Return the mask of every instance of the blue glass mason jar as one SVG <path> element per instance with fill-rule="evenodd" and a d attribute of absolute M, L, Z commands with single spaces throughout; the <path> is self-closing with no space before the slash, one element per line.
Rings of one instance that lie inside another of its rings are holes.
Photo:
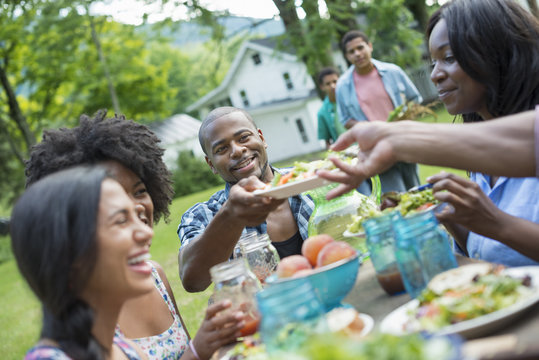
<path fill-rule="evenodd" d="M 415 298 L 426 286 L 433 277 L 438 274 L 458 266 L 450 245 L 447 235 L 440 227 L 435 215 L 432 211 L 425 211 L 407 217 L 395 216 L 393 224 L 396 236 L 396 255 L 406 289 L 410 296 Z M 420 273 L 423 280 L 420 279 Z"/>
<path fill-rule="evenodd" d="M 274 352 L 298 349 L 305 341 L 315 333 L 319 333 L 327 330 L 324 316 L 325 312 L 322 303 L 316 295 L 309 280 L 304 277 L 271 284 L 256 294 L 258 310 L 261 315 L 260 334 L 268 352 Z"/>
<path fill-rule="evenodd" d="M 393 214 L 391 213 L 385 215 L 368 219 L 362 223 L 366 233 L 366 245 L 370 254 L 370 257 L 376 272 L 376 276 L 379 283 L 386 293 L 390 295 L 400 293 L 404 291 L 404 286 L 398 266 L 395 254 L 395 238 L 392 223 Z"/>

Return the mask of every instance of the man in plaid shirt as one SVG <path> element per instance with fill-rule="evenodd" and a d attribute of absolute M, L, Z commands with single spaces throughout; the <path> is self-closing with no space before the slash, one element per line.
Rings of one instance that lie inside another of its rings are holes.
<path fill-rule="evenodd" d="M 222 177 L 226 183 L 225 189 L 217 192 L 206 202 L 194 205 L 183 215 L 178 230 L 181 245 L 178 257 L 180 277 L 186 290 L 192 292 L 203 291 L 211 284 L 211 278 L 209 272 L 210 267 L 228 259 L 244 229 L 268 234 L 281 257 L 300 253 L 303 240 L 307 238 L 308 220 L 314 208 L 314 203 L 308 196 L 301 195 L 279 200 L 271 198 L 253 196 L 252 191 L 263 187 L 273 179 L 274 171 L 283 171 L 269 166 L 266 150 L 267 146 L 261 130 L 257 128 L 250 115 L 242 109 L 230 107 L 221 107 L 210 112 L 199 129 L 199 141 L 206 155 L 206 161 L 214 173 Z"/>

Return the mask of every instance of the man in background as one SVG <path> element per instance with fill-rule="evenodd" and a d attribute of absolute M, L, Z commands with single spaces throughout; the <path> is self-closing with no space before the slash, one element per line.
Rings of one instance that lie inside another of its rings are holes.
<path fill-rule="evenodd" d="M 341 42 L 341 48 L 346 59 L 351 65 L 339 79 L 336 89 L 337 109 L 340 122 L 348 129 L 358 122 L 363 121 L 386 121 L 390 113 L 397 107 L 408 101 L 421 102 L 422 98 L 417 89 L 401 68 L 394 64 L 379 61 L 372 58 L 373 45 L 362 31 L 352 30 L 345 34 Z M 395 191 L 405 191 L 412 187 L 419 185 L 419 179 L 416 164 L 406 163 L 398 163 L 380 175 L 382 187 L 382 192 Z"/>
<path fill-rule="evenodd" d="M 325 141 L 326 149 L 329 149 L 330 145 L 336 141 L 339 135 L 343 133 L 346 130 L 339 120 L 337 115 L 336 100 L 336 94 L 335 92 L 339 74 L 337 70 L 331 67 L 325 67 L 318 73 L 318 81 L 320 89 L 326 94 L 321 107 L 318 112 L 318 139 Z"/>

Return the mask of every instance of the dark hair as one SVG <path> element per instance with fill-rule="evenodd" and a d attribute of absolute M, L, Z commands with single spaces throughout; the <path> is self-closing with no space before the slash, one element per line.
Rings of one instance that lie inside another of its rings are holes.
<path fill-rule="evenodd" d="M 95 266 L 97 253 L 96 230 L 102 181 L 107 177 L 104 167 L 75 167 L 45 177 L 28 188 L 15 205 L 12 214 L 10 227 L 13 252 L 20 271 L 42 304 L 43 314 L 43 325 L 41 337 L 55 340 L 63 351 L 74 359 L 92 359 L 101 358 L 103 349 L 91 333 L 93 322 L 93 311 L 79 296 Z"/>
<path fill-rule="evenodd" d="M 341 41 L 341 48 L 343 55 L 346 60 L 346 47 L 347 43 L 358 37 L 363 39 L 366 43 L 370 43 L 367 35 L 361 31 L 359 30 L 351 30 L 344 34 Z"/>
<path fill-rule="evenodd" d="M 446 22 L 450 46 L 455 57 L 461 68 L 473 79 L 486 87 L 486 103 L 489 113 L 495 117 L 499 117 L 532 109 L 539 103 L 539 21 L 513 0 L 453 0 L 443 6 L 432 15 L 428 22 L 426 35 L 428 40 L 435 26 L 442 18 Z M 462 114 L 465 122 L 483 120 L 477 113 Z"/>
<path fill-rule="evenodd" d="M 219 107 L 213 110 L 206 116 L 201 125 L 199 129 L 198 136 L 200 145 L 202 149 L 206 155 L 208 154 L 204 144 L 204 136 L 205 130 L 209 124 L 218 119 L 226 115 L 236 112 L 240 112 L 252 123 L 255 128 L 258 128 L 251 116 L 248 112 L 243 109 L 227 106 Z"/>
<path fill-rule="evenodd" d="M 162 215 L 167 218 L 169 214 L 168 207 L 172 200 L 173 192 L 171 174 L 162 160 L 164 150 L 157 145 L 160 141 L 157 136 L 146 126 L 127 119 L 122 115 L 111 118 L 105 118 L 107 110 L 100 110 L 92 119 L 86 115 L 81 115 L 79 126 L 71 129 L 64 128 L 45 131 L 42 142 L 34 146 L 29 159 L 26 163 L 27 186 L 47 175 L 66 168 L 82 164 L 93 164 L 108 160 L 115 160 L 127 167 L 139 177 L 146 187 L 154 205 L 154 217 L 157 222 Z"/>
<path fill-rule="evenodd" d="M 339 75 L 339 73 L 335 68 L 331 67 L 325 67 L 318 73 L 317 78 L 319 85 L 322 85 L 325 75 L 326 76 L 334 74 Z"/>

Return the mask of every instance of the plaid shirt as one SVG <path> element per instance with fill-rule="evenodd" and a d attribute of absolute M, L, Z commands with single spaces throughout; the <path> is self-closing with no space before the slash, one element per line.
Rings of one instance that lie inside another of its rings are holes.
<path fill-rule="evenodd" d="M 206 227 L 211 221 L 223 204 L 228 198 L 231 185 L 227 183 L 224 190 L 221 190 L 212 195 L 208 201 L 202 203 L 198 203 L 193 206 L 183 214 L 177 231 L 182 247 L 188 244 L 195 238 L 201 235 Z M 314 202 L 310 197 L 300 194 L 301 195 L 291 197 L 288 199 L 292 213 L 295 219 L 299 229 L 301 237 L 305 240 L 308 236 L 308 222 L 311 214 L 314 209 Z M 260 234 L 267 233 L 267 224 L 265 222 L 255 227 L 246 227 L 246 231 L 256 231 Z M 280 173 L 286 173 L 285 169 L 280 169 L 272 168 Z"/>

